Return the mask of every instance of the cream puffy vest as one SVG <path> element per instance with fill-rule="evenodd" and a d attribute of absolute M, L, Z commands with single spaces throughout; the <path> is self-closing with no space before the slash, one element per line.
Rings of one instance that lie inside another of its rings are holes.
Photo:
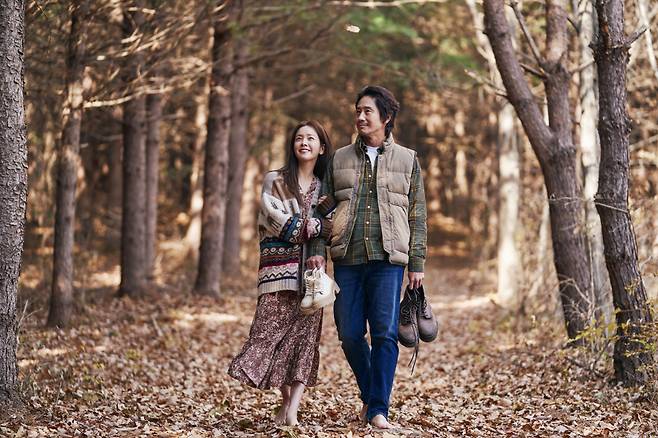
<path fill-rule="evenodd" d="M 384 250 L 388 253 L 390 263 L 405 265 L 408 263 L 410 232 L 408 219 L 409 193 L 416 152 L 395 143 L 390 135 L 384 144 L 384 152 L 377 157 L 377 187 L 378 203 Z M 333 219 L 330 254 L 334 260 L 345 257 L 355 222 L 360 177 L 364 167 L 364 156 L 357 153 L 358 142 L 337 150 L 334 155 L 333 168 L 334 195 L 337 205 Z"/>

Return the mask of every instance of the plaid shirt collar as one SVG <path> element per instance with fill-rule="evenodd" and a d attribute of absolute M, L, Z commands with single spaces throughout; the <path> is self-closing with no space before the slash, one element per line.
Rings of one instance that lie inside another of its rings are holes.
<path fill-rule="evenodd" d="M 392 132 L 384 141 L 382 145 L 377 150 L 378 154 L 382 154 L 391 149 L 394 143 Z M 360 151 L 361 155 L 366 153 L 366 145 L 361 136 L 358 136 L 356 140 L 357 151 Z"/>

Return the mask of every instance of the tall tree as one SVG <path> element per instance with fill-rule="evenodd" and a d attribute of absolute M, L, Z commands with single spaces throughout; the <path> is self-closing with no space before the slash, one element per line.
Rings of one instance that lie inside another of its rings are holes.
<path fill-rule="evenodd" d="M 203 199 L 201 240 L 199 252 L 198 269 L 194 292 L 202 295 L 219 296 L 222 265 L 222 245 L 224 240 L 228 170 L 228 149 L 231 107 L 231 100 L 229 89 L 231 66 L 231 56 L 230 52 L 231 30 L 229 25 L 231 0 L 218 2 L 214 17 L 214 37 L 212 51 L 211 83 L 209 101 L 207 135 L 205 150 Z"/>
<path fill-rule="evenodd" d="M 148 95 L 146 104 L 147 112 L 146 167 L 146 222 L 145 229 L 146 233 L 145 238 L 145 266 L 147 278 L 150 282 L 154 276 L 157 241 L 157 209 L 159 166 L 160 128 L 162 116 L 163 100 L 162 94 L 158 93 Z"/>
<path fill-rule="evenodd" d="M 600 158 L 600 148 L 596 125 L 598 114 L 598 99 L 596 87 L 596 71 L 592 54 L 589 44 L 592 40 L 595 26 L 595 15 L 592 1 L 586 1 L 578 3 L 578 32 L 580 44 L 580 63 L 583 67 L 579 70 L 579 103 L 580 109 L 577 113 L 579 132 L 579 143 L 582 155 L 583 175 L 584 183 L 583 192 L 585 199 L 585 210 L 591 261 L 591 277 L 595 308 L 593 313 L 598 317 L 604 317 L 605 323 L 611 318 L 610 299 L 610 288 L 604 261 L 600 220 L 594 204 L 594 196 L 597 190 Z"/>
<path fill-rule="evenodd" d="M 74 246 L 77 180 L 80 163 L 80 134 L 83 106 L 83 79 L 85 64 L 86 39 L 89 4 L 88 0 L 74 0 L 70 6 L 71 24 L 68 43 L 63 119 L 63 130 L 58 153 L 57 188 L 54 249 L 53 260 L 53 276 L 50 306 L 47 325 L 51 327 L 63 327 L 68 326 L 72 313 L 74 299 L 73 286 L 73 254 Z"/>
<path fill-rule="evenodd" d="M 145 242 L 146 212 L 146 138 L 145 133 L 146 111 L 146 99 L 140 88 L 144 64 L 144 56 L 139 48 L 140 37 L 144 23 L 143 0 L 137 0 L 123 5 L 123 27 L 124 39 L 130 46 L 124 69 L 124 81 L 128 86 L 130 98 L 123 106 L 123 203 L 121 237 L 121 281 L 119 295 L 139 296 L 144 292 L 146 273 Z"/>
<path fill-rule="evenodd" d="M 208 114 L 208 96 L 210 92 L 210 75 L 206 73 L 201 80 L 200 89 L 194 99 L 195 114 L 194 119 L 194 129 L 195 135 L 192 145 L 192 162 L 189 182 L 190 186 L 190 201 L 188 209 L 189 222 L 183 239 L 187 247 L 188 252 L 198 260 L 198 255 L 201 239 L 201 214 L 203 206 L 203 166 L 204 148 L 207 138 Z M 203 29 L 201 36 L 203 43 L 203 49 L 212 55 L 213 33 L 213 23 L 211 18 L 202 21 Z"/>
<path fill-rule="evenodd" d="M 499 192 L 499 207 L 497 269 L 498 274 L 497 283 L 497 302 L 504 307 L 513 308 L 519 304 L 519 286 L 521 274 L 521 259 L 516 240 L 517 224 L 519 215 L 520 179 L 519 135 L 514 117 L 514 109 L 509 102 L 504 102 L 497 115 L 498 129 Z M 483 33 L 484 21 L 482 13 L 477 9 L 475 0 L 466 0 L 473 19 L 480 53 L 487 61 L 490 76 L 495 87 L 502 88 L 503 84 L 496 65 L 496 60 L 489 42 Z M 516 29 L 511 29 L 511 36 L 513 42 L 516 38 Z"/>
<path fill-rule="evenodd" d="M 584 225 L 584 211 L 581 201 L 583 193 L 576 174 L 576 149 L 573 143 L 571 113 L 569 105 L 569 74 L 566 65 L 568 42 L 566 0 L 548 0 L 546 8 L 546 56 L 542 58 L 529 32 L 524 29 L 540 71 L 536 71 L 544 83 L 548 105 L 549 124 L 545 124 L 542 112 L 526 80 L 512 43 L 510 28 L 505 13 L 505 4 L 503 0 L 484 0 L 485 26 L 507 94 L 523 126 L 542 169 L 549 202 L 555 265 L 559 282 L 559 289 L 565 321 L 569 338 L 573 339 L 585 329 L 588 321 L 591 298 L 590 272 L 586 231 Z"/>
<path fill-rule="evenodd" d="M 17 347 L 17 328 L 16 309 L 17 291 L 23 250 L 27 196 L 27 167 L 28 169 L 23 88 L 24 66 L 24 11 L 25 5 L 23 0 L 6 0 L 0 10 L 0 100 L 0 189 L 0 199 L 2 203 L 0 210 L 0 404 L 17 399 L 18 380 L 16 355 Z"/>
<path fill-rule="evenodd" d="M 240 66 L 247 60 L 247 42 L 243 36 L 236 42 L 235 55 L 235 64 L 237 69 L 232 79 L 231 125 L 229 147 L 229 166 L 225 236 L 223 248 L 223 268 L 225 273 L 234 275 L 240 273 L 240 214 L 246 164 L 248 153 L 247 134 L 248 118 L 249 84 L 248 69 Z"/>
<path fill-rule="evenodd" d="M 629 137 L 631 123 L 627 110 L 626 71 L 630 46 L 636 37 L 627 38 L 624 29 L 624 0 L 596 0 L 596 7 L 598 18 L 598 34 L 593 45 L 599 81 L 599 116 L 598 127 L 601 145 L 601 158 L 598 191 L 596 195 L 596 206 L 601 219 L 604 247 L 604 253 L 613 292 L 613 301 L 616 312 L 617 334 L 613 357 L 616 379 L 627 385 L 640 385 L 646 383 L 653 360 L 653 353 L 647 346 L 649 339 L 649 326 L 652 321 L 651 310 L 642 278 L 639 270 L 636 240 L 628 205 L 629 185 Z"/>

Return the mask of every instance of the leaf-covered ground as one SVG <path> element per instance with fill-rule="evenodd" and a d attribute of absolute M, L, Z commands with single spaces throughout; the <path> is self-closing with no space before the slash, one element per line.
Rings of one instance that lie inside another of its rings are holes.
<path fill-rule="evenodd" d="M 389 417 L 401 428 L 388 433 L 376 431 L 355 421 L 360 405 L 352 375 L 338 344 L 331 312 L 325 309 L 319 386 L 306 391 L 300 413 L 301 427 L 276 427 L 272 420 L 279 396 L 275 391 L 262 392 L 241 386 L 225 374 L 229 361 L 237 353 L 248 332 L 255 304 L 255 289 L 248 286 L 227 285 L 223 302 L 191 296 L 182 288 L 162 287 L 144 300 L 113 299 L 111 287 L 86 297 L 86 310 L 76 328 L 59 331 L 43 330 L 44 309 L 26 315 L 21 323 L 19 359 L 25 410 L 5 412 L 0 423 L 0 436 L 227 437 L 255 436 L 310 437 L 369 436 L 441 436 L 642 437 L 658 435 L 658 408 L 645 393 L 611 385 L 611 366 L 607 358 L 600 359 L 595 372 L 587 370 L 585 358 L 577 350 L 561 348 L 563 334 L 559 325 L 529 323 L 522 332 L 490 301 L 490 286 L 471 282 L 467 268 L 428 268 L 427 289 L 441 322 L 440 338 L 432 344 L 422 344 L 415 374 L 409 372 L 410 349 L 401 350 Z"/>

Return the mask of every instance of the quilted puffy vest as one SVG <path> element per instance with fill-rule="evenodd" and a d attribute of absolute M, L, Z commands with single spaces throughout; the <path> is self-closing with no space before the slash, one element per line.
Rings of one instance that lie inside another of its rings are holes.
<path fill-rule="evenodd" d="M 416 152 L 395 143 L 391 135 L 384 143 L 384 152 L 378 155 L 377 164 L 377 188 L 378 202 L 384 250 L 388 253 L 390 263 L 406 265 L 409 259 L 408 255 L 410 236 L 410 229 L 408 219 L 409 193 Z M 330 253 L 333 259 L 345 257 L 354 227 L 360 176 L 364 168 L 364 154 L 357 151 L 359 140 L 357 142 L 339 149 L 334 153 L 333 168 L 334 195 L 337 205 L 333 219 Z"/>

